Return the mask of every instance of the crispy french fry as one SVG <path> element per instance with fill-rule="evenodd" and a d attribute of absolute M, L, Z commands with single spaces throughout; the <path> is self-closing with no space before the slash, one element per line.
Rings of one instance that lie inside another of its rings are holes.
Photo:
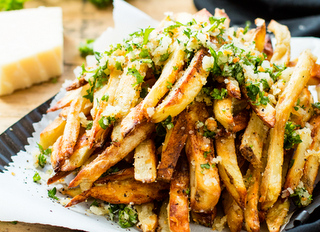
<path fill-rule="evenodd" d="M 265 20 L 261 19 L 262 18 L 258 18 L 254 20 L 257 27 L 255 30 L 254 37 L 255 45 L 258 51 L 262 52 L 264 49 L 265 41 L 266 31 L 266 27 Z"/>
<path fill-rule="evenodd" d="M 318 115 L 311 119 L 310 123 L 312 127 L 312 143 L 307 154 L 307 159 L 304 165 L 303 174 L 301 180 L 303 183 L 306 189 L 308 190 L 309 194 L 312 194 L 314 186 L 315 181 L 318 173 L 318 169 L 320 164 L 319 162 L 320 140 L 320 116 Z"/>
<path fill-rule="evenodd" d="M 52 149 L 51 158 L 51 162 L 52 166 L 55 171 L 58 171 L 61 165 L 60 164 L 60 160 L 63 160 L 63 157 L 61 157 L 60 148 L 61 150 L 63 136 L 61 135 L 56 141 L 53 145 Z"/>
<path fill-rule="evenodd" d="M 68 195 L 72 197 L 74 197 L 82 193 L 81 189 L 79 188 L 61 188 L 63 189 L 59 189 L 59 193 L 60 192 L 64 195 Z"/>
<path fill-rule="evenodd" d="M 172 89 L 163 101 L 155 108 L 155 112 L 152 115 L 151 120 L 156 123 L 160 122 L 166 119 L 170 115 L 173 117 L 177 115 L 183 111 L 187 105 L 191 103 L 196 96 L 200 91 L 202 87 L 206 82 L 206 79 L 209 74 L 209 72 L 203 69 L 202 65 L 202 61 L 204 56 L 208 55 L 208 52 L 204 49 L 200 49 L 195 55 L 191 61 L 189 66 L 186 70 L 183 75 L 175 84 Z"/>
<path fill-rule="evenodd" d="M 154 208 L 154 203 L 150 202 L 151 203 L 140 204 L 142 205 L 136 205 L 134 206 L 137 212 L 138 216 L 139 222 L 136 226 L 144 232 L 154 232 L 156 229 L 158 225 L 158 219 L 157 215 L 153 212 Z"/>
<path fill-rule="evenodd" d="M 183 49 L 180 49 L 178 44 L 174 44 L 174 51 L 169 57 L 165 64 L 162 72 L 158 80 L 153 86 L 147 96 L 143 100 L 141 108 L 146 118 L 150 118 L 151 116 L 150 112 L 154 111 L 153 109 L 162 98 L 169 90 L 168 83 L 174 84 L 178 77 L 178 74 L 181 70 L 184 64 L 184 59 L 185 53 Z"/>
<path fill-rule="evenodd" d="M 52 112 L 61 109 L 65 107 L 70 106 L 70 105 L 74 98 L 75 98 L 80 94 L 81 90 L 81 88 L 77 88 L 79 89 L 72 90 L 67 92 L 65 96 L 61 99 L 53 106 L 48 109 L 47 112 Z"/>
<path fill-rule="evenodd" d="M 44 148 L 42 149 L 46 149 L 50 146 L 53 145 L 56 140 L 63 134 L 64 128 L 67 122 L 60 117 L 57 117 L 54 121 L 47 126 L 40 134 L 40 139 L 39 144 Z"/>
<path fill-rule="evenodd" d="M 261 167 L 261 158 L 263 146 L 268 134 L 268 128 L 258 116 L 253 112 L 252 112 L 250 120 L 247 126 L 243 135 L 240 147 L 240 151 L 243 156 L 255 167 Z"/>
<path fill-rule="evenodd" d="M 128 154 L 144 140 L 153 132 L 154 128 L 154 124 L 150 123 L 143 123 L 138 126 L 127 136 L 120 142 L 116 145 L 113 144 L 105 150 L 93 161 L 89 164 L 82 170 L 78 174 L 74 179 L 70 182 L 69 187 L 75 187 L 81 184 L 81 189 L 88 190 L 91 186 L 104 172 L 124 158 Z"/>
<path fill-rule="evenodd" d="M 204 136 L 203 126 L 199 128 L 199 122 L 204 122 L 209 115 L 205 108 L 205 105 L 200 103 L 193 103 L 189 108 L 186 115 L 187 123 L 187 130 L 189 134 L 186 145 L 186 153 L 188 158 L 190 170 L 190 207 L 195 212 L 209 213 L 213 211 L 217 203 L 221 193 L 219 176 L 217 167 L 214 161 L 214 148 L 212 140 Z"/>
<path fill-rule="evenodd" d="M 237 162 L 237 157 L 235 149 L 235 143 L 234 138 L 232 135 L 228 137 L 216 138 L 215 142 L 216 146 L 217 156 L 221 157 L 221 161 L 218 165 L 219 173 L 221 178 L 230 194 L 235 200 L 242 209 L 244 209 L 246 204 L 246 197 L 247 193 L 246 188 L 244 184 L 242 175 Z"/>
<path fill-rule="evenodd" d="M 290 191 L 294 191 L 298 185 L 301 178 L 303 174 L 303 170 L 305 162 L 305 155 L 308 148 L 309 148 L 312 141 L 310 129 L 306 128 L 304 128 L 295 132 L 299 134 L 302 141 L 297 147 L 292 158 L 292 163 L 291 167 L 290 167 L 286 177 L 286 181 L 284 187 L 285 191 L 288 191 L 288 189 L 290 189 Z M 286 196 L 290 195 L 290 192 L 288 192 Z"/>
<path fill-rule="evenodd" d="M 233 97 L 234 98 L 241 99 L 241 92 L 239 84 L 236 80 L 236 79 L 232 77 L 228 77 L 227 80 L 228 80 L 226 84 L 226 88 L 228 92 L 229 96 Z"/>
<path fill-rule="evenodd" d="M 156 180 L 157 176 L 157 167 L 156 169 L 157 161 L 155 147 L 154 143 L 152 139 L 147 139 L 141 143 L 135 148 L 134 157 L 134 176 L 135 180 L 142 181 L 140 182 L 147 183 L 153 182 Z"/>
<path fill-rule="evenodd" d="M 81 167 L 88 159 L 95 149 L 91 148 L 90 147 L 88 136 L 86 131 L 80 138 L 79 138 L 76 145 L 74 149 L 74 152 L 68 160 L 67 158 L 61 168 L 61 171 L 72 171 L 79 167 Z"/>
<path fill-rule="evenodd" d="M 77 89 L 88 83 L 86 79 L 85 80 L 84 76 L 79 77 L 81 78 L 76 78 L 74 82 L 72 83 L 67 87 L 66 88 L 67 91 L 69 91 Z"/>
<path fill-rule="evenodd" d="M 228 97 L 222 100 L 214 100 L 213 109 L 216 120 L 222 124 L 226 130 L 231 131 L 232 131 L 232 129 L 235 125 L 233 118 L 232 111 L 232 98 L 230 97 Z"/>
<path fill-rule="evenodd" d="M 287 26 L 282 25 L 275 21 L 276 20 L 271 20 L 268 26 L 268 30 L 274 33 L 277 43 L 276 41 L 275 49 L 273 55 L 271 59 L 271 63 L 274 63 L 280 65 L 288 65 L 290 60 L 290 52 L 291 48 L 290 44 L 291 36 Z"/>
<path fill-rule="evenodd" d="M 48 185 L 52 184 L 56 182 L 70 174 L 73 171 L 66 171 L 68 172 L 61 171 L 57 171 L 55 174 L 55 175 L 48 179 L 47 184 Z"/>
<path fill-rule="evenodd" d="M 284 150 L 283 150 L 285 126 L 291 111 L 301 92 L 307 83 L 312 69 L 315 62 L 315 59 L 309 51 L 305 50 L 300 56 L 297 64 L 289 81 L 276 106 L 276 122 L 275 127 L 271 129 L 270 136 L 271 140 L 270 141 L 267 165 L 263 175 L 262 182 L 260 190 L 261 194 L 260 200 L 262 209 L 266 210 L 272 206 L 276 202 L 281 191 L 281 176 Z"/>
<path fill-rule="evenodd" d="M 108 100 L 104 99 L 106 100 L 99 99 L 99 108 L 98 110 L 94 112 L 94 118 L 92 127 L 89 139 L 90 148 L 92 148 L 95 143 L 97 146 L 101 146 L 110 130 L 110 126 L 105 129 L 105 130 L 101 128 L 99 121 L 102 117 L 102 115 L 106 109 L 107 106 L 113 106 L 113 104 L 115 96 L 116 91 L 120 81 L 119 75 L 119 71 L 112 71 L 110 75 L 109 80 L 107 84 L 107 90 L 105 90 L 104 96 L 108 96 Z"/>
<path fill-rule="evenodd" d="M 229 192 L 226 191 L 222 196 L 222 200 L 224 211 L 227 216 L 227 223 L 229 228 L 231 232 L 239 232 L 241 231 L 244 217 L 243 215 L 243 211 L 229 193 Z"/>
<path fill-rule="evenodd" d="M 70 106 L 69 112 L 67 117 L 67 121 L 64 130 L 61 148 L 60 152 L 62 157 L 69 158 L 73 153 L 75 144 L 76 144 L 80 130 L 80 122 L 79 115 L 82 111 L 88 101 L 89 100 L 83 97 L 86 93 L 86 89 L 87 90 L 89 86 L 83 86 L 80 93 L 79 94 L 76 99 L 73 100 Z M 64 161 L 59 161 L 60 165 L 62 165 Z"/>
<path fill-rule="evenodd" d="M 145 120 L 145 118 L 142 111 L 142 102 L 135 107 L 131 109 L 129 113 L 121 122 L 120 132 L 122 137 L 124 137 L 132 131 L 135 127 L 135 126 L 139 124 Z"/>
<path fill-rule="evenodd" d="M 108 176 L 97 181 L 93 187 L 77 196 L 72 199 L 66 206 L 66 208 L 84 201 L 90 196 L 94 198 L 103 200 L 112 204 L 141 204 L 151 202 L 154 200 L 160 200 L 166 197 L 168 193 L 168 184 L 163 182 L 149 183 L 143 183 L 139 181 L 134 181 L 134 171 L 132 167 L 129 172 L 125 172 L 123 177 L 121 176 L 123 172 L 121 172 L 113 178 L 115 176 Z"/>
<path fill-rule="evenodd" d="M 190 222 L 189 217 L 189 203 L 188 198 L 187 189 L 189 189 L 189 172 L 186 157 L 180 157 L 180 159 L 176 170 L 175 171 L 173 179 L 171 182 L 170 187 L 168 210 L 169 226 L 171 232 L 175 232 L 190 231 L 189 222 Z"/>
<path fill-rule="evenodd" d="M 182 149 L 183 149 L 187 138 L 187 131 L 185 125 L 185 114 L 184 112 L 179 115 L 177 120 L 175 123 L 174 127 L 168 130 L 163 145 L 161 157 L 161 161 L 158 167 L 158 178 L 165 181 L 170 181 L 172 177 L 175 168 Z"/>
<path fill-rule="evenodd" d="M 168 209 L 167 211 L 168 203 L 168 199 L 167 199 L 165 200 L 164 200 L 161 206 L 158 218 L 159 225 L 157 229 L 157 232 L 170 232 L 168 217 Z"/>
<path fill-rule="evenodd" d="M 290 200 L 289 202 L 288 198 L 284 199 L 279 198 L 278 200 L 273 207 L 269 209 L 267 214 L 266 216 L 266 220 L 268 228 L 270 232 L 276 232 L 280 231 L 280 228 L 282 224 L 283 224 L 289 210 L 290 204 Z"/>
<path fill-rule="evenodd" d="M 252 232 L 256 232 L 260 231 L 260 224 L 258 207 L 259 197 L 259 189 L 261 181 L 261 169 L 259 168 L 255 168 L 251 165 L 250 165 L 246 176 L 248 184 L 247 193 L 247 200 L 246 207 L 244 210 L 245 228 L 246 226 L 247 231 Z"/>

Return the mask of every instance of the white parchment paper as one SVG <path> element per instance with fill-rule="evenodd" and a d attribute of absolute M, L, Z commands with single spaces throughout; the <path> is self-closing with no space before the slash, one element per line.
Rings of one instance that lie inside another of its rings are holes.
<path fill-rule="evenodd" d="M 47 190 L 55 187 L 60 188 L 61 184 L 59 185 L 47 186 L 44 180 L 40 185 L 33 182 L 33 176 L 36 170 L 33 165 L 33 152 L 37 150 L 36 142 L 39 141 L 39 135 L 46 125 L 57 116 L 58 112 L 43 116 L 42 120 L 34 125 L 35 131 L 32 138 L 27 139 L 30 145 L 26 147 L 27 152 L 19 152 L 16 156 L 12 157 L 13 161 L 4 173 L 0 174 L 0 221 L 19 221 L 31 223 L 36 223 L 47 224 L 88 231 L 100 232 L 111 231 L 125 231 L 125 229 L 121 229 L 116 223 L 109 221 L 104 217 L 91 214 L 88 210 L 88 203 L 82 203 L 73 207 L 68 209 L 48 197 Z M 93 48 L 98 51 L 103 51 L 109 43 L 121 42 L 123 37 L 139 28 L 144 28 L 149 26 L 156 27 L 158 22 L 153 19 L 149 16 L 125 2 L 121 0 L 114 0 L 114 12 L 115 28 L 108 28 L 97 41 Z M 297 57 L 304 49 L 309 48 L 316 56 L 320 57 L 320 39 L 314 38 L 292 38 L 292 58 Z M 192 225 L 192 231 L 212 231 L 211 229 Z M 63 87 L 56 99 L 62 96 L 64 93 Z M 133 227 L 129 231 L 138 231 Z M 63 198 L 63 196 L 57 194 L 58 197 Z"/>

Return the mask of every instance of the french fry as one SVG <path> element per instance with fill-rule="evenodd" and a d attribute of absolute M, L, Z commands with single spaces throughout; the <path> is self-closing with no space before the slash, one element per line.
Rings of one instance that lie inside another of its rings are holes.
<path fill-rule="evenodd" d="M 247 193 L 246 188 L 244 184 L 242 175 L 237 162 L 237 157 L 235 149 L 235 143 L 234 138 L 231 134 L 231 136 L 227 137 L 216 138 L 215 142 L 216 146 L 217 156 L 221 157 L 221 161 L 218 165 L 219 172 L 221 179 L 224 183 L 226 188 L 230 194 L 235 200 L 242 209 L 244 209 L 246 204 L 246 197 Z"/>
<path fill-rule="evenodd" d="M 134 208 L 136 209 L 138 216 L 139 222 L 136 226 L 144 232 L 154 232 L 156 229 L 158 225 L 158 219 L 157 215 L 153 212 L 154 207 L 154 203 L 150 202 L 151 203 L 147 203 L 139 205 L 135 205 Z"/>
<path fill-rule="evenodd" d="M 233 97 L 234 98 L 241 99 L 241 92 L 239 84 L 233 77 L 228 77 L 227 80 L 228 80 L 226 84 L 226 88 L 228 92 L 229 96 Z"/>
<path fill-rule="evenodd" d="M 299 134 L 302 141 L 297 147 L 292 158 L 292 163 L 291 167 L 290 167 L 286 177 L 286 181 L 284 187 L 285 191 L 290 191 L 294 191 L 298 185 L 301 178 L 303 174 L 303 171 L 305 163 L 305 157 L 307 149 L 310 147 L 312 141 L 310 129 L 306 128 L 304 128 L 295 132 Z M 286 196 L 290 195 L 290 192 L 288 192 Z"/>
<path fill-rule="evenodd" d="M 245 226 L 248 232 L 256 232 L 260 231 L 260 224 L 258 207 L 259 197 L 259 189 L 261 181 L 261 169 L 259 168 L 255 168 L 251 165 L 250 165 L 246 176 L 248 184 L 247 193 L 247 198 L 246 207 L 244 210 L 244 216 Z"/>
<path fill-rule="evenodd" d="M 290 60 L 290 52 L 291 48 L 290 43 L 291 36 L 287 26 L 282 25 L 275 21 L 276 20 L 271 20 L 268 26 L 268 30 L 274 33 L 277 43 L 276 41 L 275 49 L 273 55 L 271 59 L 271 63 L 274 63 L 280 65 L 288 65 Z"/>
<path fill-rule="evenodd" d="M 155 151 L 155 147 L 154 143 L 152 139 L 147 139 L 141 143 L 135 148 L 134 157 L 134 179 L 142 182 L 145 183 L 155 182 L 155 181 L 157 177 L 157 169 L 156 167 L 157 163 L 157 159 Z"/>
<path fill-rule="evenodd" d="M 266 34 L 265 38 L 265 42 L 263 52 L 264 53 L 267 55 L 267 60 L 270 61 L 273 55 L 273 48 L 270 35 Z"/>
<path fill-rule="evenodd" d="M 304 165 L 303 174 L 301 180 L 303 183 L 305 188 L 308 190 L 309 194 L 312 194 L 314 186 L 315 181 L 318 173 L 319 163 L 319 154 L 318 156 L 320 149 L 320 116 L 318 115 L 311 119 L 310 123 L 312 127 L 312 141 L 311 145 L 307 154 L 308 156 L 306 161 Z"/>
<path fill-rule="evenodd" d="M 261 167 L 261 158 L 263 146 L 268 134 L 268 128 L 258 116 L 253 112 L 252 112 L 250 120 L 247 126 L 243 135 L 240 147 L 240 151 L 243 156 L 255 167 Z"/>
<path fill-rule="evenodd" d="M 94 118 L 92 127 L 89 139 L 90 148 L 92 148 L 95 143 L 97 146 L 101 146 L 110 130 L 110 126 L 103 130 L 100 125 L 99 121 L 102 117 L 102 114 L 108 105 L 113 106 L 113 104 L 115 96 L 116 91 L 120 81 L 119 75 L 119 71 L 112 71 L 110 75 L 109 80 L 107 84 L 107 89 L 104 95 L 104 96 L 108 96 L 108 100 L 106 101 L 107 100 L 98 99 L 99 101 L 99 108 L 98 110 L 94 112 Z"/>
<path fill-rule="evenodd" d="M 231 131 L 232 131 L 232 129 L 235 125 L 233 118 L 232 111 L 232 100 L 231 96 L 226 98 L 222 100 L 214 100 L 213 109 L 216 120 L 223 125 L 226 130 Z"/>
<path fill-rule="evenodd" d="M 202 87 L 206 82 L 206 79 L 209 74 L 209 72 L 203 69 L 202 65 L 202 61 L 204 56 L 208 55 L 208 52 L 204 49 L 200 49 L 195 55 L 191 61 L 190 65 L 186 70 L 183 75 L 174 85 L 169 93 L 163 101 L 155 108 L 155 112 L 152 115 L 151 120 L 156 123 L 160 122 L 166 119 L 170 115 L 173 117 L 177 115 L 182 112 L 187 105 L 191 103 L 196 96 L 200 91 Z"/>
<path fill-rule="evenodd" d="M 306 122 L 308 122 L 314 113 L 313 106 L 312 108 L 313 98 L 310 91 L 306 88 L 304 88 L 299 96 L 297 101 L 291 113 L 290 120 L 294 122 L 296 124 L 301 126 L 302 128 L 305 127 Z"/>
<path fill-rule="evenodd" d="M 68 160 L 67 158 L 61 168 L 61 171 L 72 171 L 79 167 L 81 167 L 88 159 L 94 151 L 96 149 L 90 148 L 90 146 L 88 137 L 87 132 L 86 132 L 79 138 L 76 145 L 74 149 L 74 152 Z"/>
<path fill-rule="evenodd" d="M 186 115 L 187 123 L 187 130 L 189 134 L 185 148 L 189 163 L 190 173 L 190 207 L 194 212 L 211 213 L 214 209 L 217 203 L 221 193 L 219 176 L 217 167 L 214 161 L 214 148 L 212 140 L 204 136 L 203 123 L 200 129 L 198 123 L 204 122 L 209 115 L 205 108 L 205 105 L 198 103 L 193 103 L 189 108 Z"/>
<path fill-rule="evenodd" d="M 157 104 L 162 98 L 169 90 L 168 83 L 174 84 L 178 77 L 178 74 L 181 70 L 184 64 L 184 59 L 185 53 L 183 49 L 180 49 L 178 44 L 174 44 L 174 51 L 169 57 L 165 64 L 162 72 L 158 80 L 153 86 L 148 94 L 144 100 L 143 100 L 141 108 L 146 118 L 151 118 L 150 112 Z"/>
<path fill-rule="evenodd" d="M 146 120 L 142 111 L 142 102 L 135 107 L 131 109 L 131 110 L 125 118 L 121 121 L 120 132 L 122 137 L 124 137 L 132 131 L 135 127 L 137 125 Z"/>
<path fill-rule="evenodd" d="M 50 146 L 53 145 L 56 140 L 63 134 L 64 128 L 67 122 L 60 117 L 57 117 L 54 121 L 47 126 L 40 134 L 40 139 L 39 144 L 44 148 L 42 149 L 46 149 Z"/>
<path fill-rule="evenodd" d="M 168 199 L 164 200 L 160 208 L 160 210 L 158 218 L 159 225 L 157 229 L 157 232 L 170 232 L 168 217 L 168 208 L 167 210 L 168 204 Z"/>
<path fill-rule="evenodd" d="M 154 200 L 160 200 L 166 197 L 168 193 L 168 184 L 163 182 L 151 183 L 143 183 L 139 181 L 134 181 L 134 172 L 132 167 L 129 172 L 123 174 L 126 176 L 122 177 L 121 171 L 118 177 L 116 173 L 114 179 L 113 176 L 108 176 L 97 181 L 93 187 L 86 191 L 74 197 L 66 206 L 66 208 L 84 201 L 90 197 L 103 200 L 112 204 L 141 204 L 151 202 Z"/>
<path fill-rule="evenodd" d="M 104 172 L 124 158 L 128 154 L 144 140 L 153 132 L 154 128 L 154 123 L 143 123 L 138 126 L 127 136 L 119 143 L 116 145 L 113 144 L 105 150 L 93 161 L 80 171 L 76 177 L 70 182 L 69 187 L 75 187 L 81 184 L 81 189 L 88 190 L 91 186 Z"/>
<path fill-rule="evenodd" d="M 53 145 L 52 149 L 51 158 L 51 162 L 52 166 L 55 171 L 58 171 L 61 165 L 60 163 L 63 158 L 61 153 L 60 150 L 61 149 L 63 136 L 61 135 L 56 141 Z"/>
<path fill-rule="evenodd" d="M 61 99 L 53 106 L 48 109 L 46 113 L 51 112 L 61 109 L 65 107 L 70 106 L 70 105 L 74 98 L 75 98 L 80 94 L 81 90 L 81 88 L 77 88 L 79 89 L 72 90 L 67 92 L 65 96 Z"/>
<path fill-rule="evenodd" d="M 74 101 L 72 101 L 67 118 L 67 121 L 64 130 L 61 148 L 61 150 L 59 151 L 62 155 L 62 157 L 69 158 L 73 153 L 75 144 L 76 144 L 80 130 L 80 122 L 79 115 L 82 111 L 88 101 L 89 100 L 83 97 L 86 93 L 86 89 L 87 90 L 89 86 L 83 86 L 80 93 Z M 60 165 L 64 163 L 61 161 L 59 161 Z"/>
<path fill-rule="evenodd" d="M 158 166 L 158 178 L 165 181 L 170 181 L 177 163 L 178 159 L 187 139 L 187 132 L 185 122 L 185 114 L 183 111 L 178 117 L 177 121 L 175 123 L 174 127 L 168 130 L 163 144 L 161 156 L 161 161 Z"/>
<path fill-rule="evenodd" d="M 229 192 L 226 191 L 222 196 L 222 200 L 224 211 L 227 217 L 227 223 L 229 228 L 231 232 L 240 232 L 242 228 L 243 220 L 244 220 L 243 211 L 229 193 Z"/>
<path fill-rule="evenodd" d="M 275 203 L 273 207 L 269 209 L 266 216 L 266 220 L 268 228 L 270 232 L 276 232 L 280 231 L 280 228 L 282 224 L 283 224 L 289 210 L 290 204 L 290 202 L 288 198 L 287 198 L 283 200 L 280 197 L 276 203 Z"/>
<path fill-rule="evenodd" d="M 271 138 L 269 148 L 267 165 L 263 175 L 260 191 L 261 195 L 260 200 L 262 209 L 266 210 L 272 206 L 276 202 L 281 191 L 281 175 L 283 160 L 283 156 L 284 150 L 283 150 L 285 126 L 293 106 L 296 102 L 298 97 L 308 81 L 312 69 L 315 62 L 315 59 L 309 51 L 305 50 L 300 56 L 298 62 L 290 79 L 284 91 L 280 97 L 276 107 L 276 122 L 275 127 L 271 129 L 270 138 Z"/>
<path fill-rule="evenodd" d="M 189 204 L 187 191 L 189 188 L 189 172 L 186 157 L 180 157 L 178 165 L 175 171 L 173 179 L 171 182 L 170 186 L 168 210 L 169 226 L 171 232 L 175 232 L 190 231 L 189 222 L 190 222 L 189 217 Z"/>

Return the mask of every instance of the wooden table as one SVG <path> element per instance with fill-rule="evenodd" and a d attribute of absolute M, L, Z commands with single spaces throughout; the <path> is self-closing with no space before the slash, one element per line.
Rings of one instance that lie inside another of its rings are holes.
<path fill-rule="evenodd" d="M 64 38 L 64 72 L 57 82 L 50 81 L 33 86 L 30 88 L 16 91 L 11 95 L 0 97 L 0 133 L 4 132 L 7 128 L 13 124 L 29 112 L 50 98 L 58 92 L 63 82 L 67 79 L 74 79 L 73 70 L 76 66 L 81 65 L 85 60 L 79 56 L 79 53 L 77 48 L 80 42 L 87 38 L 96 38 L 108 27 L 114 25 L 112 15 L 112 5 L 103 10 L 99 10 L 88 1 L 78 0 L 30 0 L 25 4 L 25 8 L 31 8 L 41 6 L 60 6 L 63 10 Z M 192 0 L 128 0 L 127 2 L 147 13 L 155 19 L 160 20 L 164 17 L 163 12 L 187 12 L 192 13 L 197 12 Z M 35 224 L 19 223 L 15 224 L 6 222 L 0 222 L 0 232 L 9 231 L 7 232 L 20 231 L 74 231 L 67 229 Z"/>

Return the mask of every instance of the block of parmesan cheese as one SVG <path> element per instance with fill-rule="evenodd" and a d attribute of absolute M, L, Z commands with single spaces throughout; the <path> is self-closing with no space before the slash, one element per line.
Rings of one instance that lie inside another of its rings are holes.
<path fill-rule="evenodd" d="M 2 12 L 0 14 L 0 96 L 12 93 L 15 90 L 29 87 L 33 84 L 45 81 L 52 77 L 61 75 L 63 68 L 63 37 L 62 10 L 58 7 L 39 7 L 39 8 Z"/>

